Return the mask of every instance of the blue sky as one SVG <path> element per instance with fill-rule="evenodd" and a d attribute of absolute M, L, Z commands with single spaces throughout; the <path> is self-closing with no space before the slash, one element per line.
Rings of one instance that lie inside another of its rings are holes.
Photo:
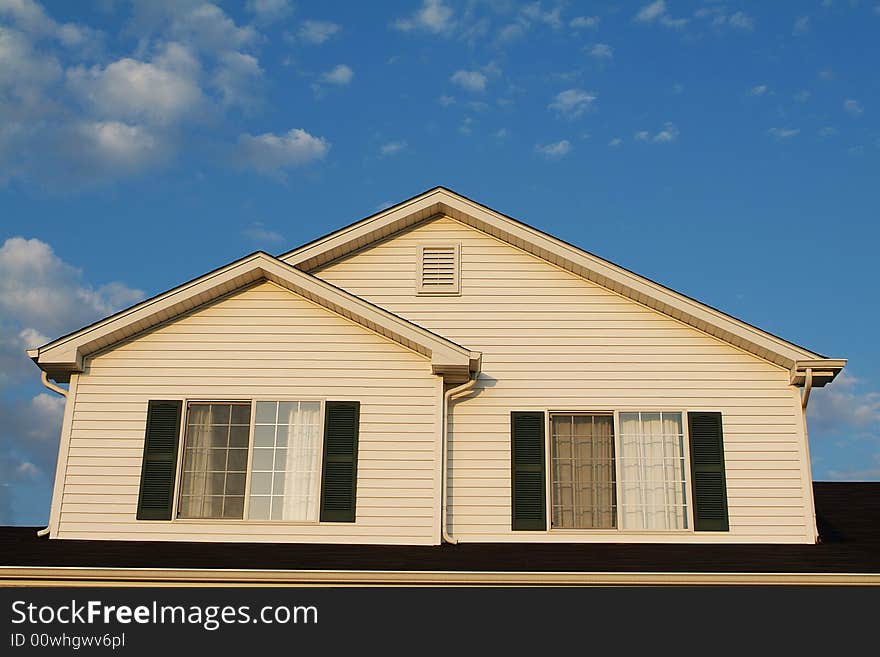
<path fill-rule="evenodd" d="M 844 376 L 810 400 L 811 445 L 814 479 L 880 479 L 880 357 L 877 350 L 880 181 L 880 1 L 839 0 L 784 2 L 547 2 L 412 0 L 379 3 L 177 0 L 46 2 L 0 0 L 0 523 L 35 524 L 47 521 L 62 404 L 45 389 L 22 351 L 258 249 L 279 253 L 436 185 L 443 185 L 815 351 L 850 360 Z"/>

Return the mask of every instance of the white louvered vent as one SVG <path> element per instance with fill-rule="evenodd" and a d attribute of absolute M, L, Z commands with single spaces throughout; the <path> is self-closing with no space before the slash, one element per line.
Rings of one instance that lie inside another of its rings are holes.
<path fill-rule="evenodd" d="M 459 259 L 460 249 L 458 244 L 439 244 L 437 245 L 424 245 L 420 247 L 418 282 L 418 293 L 423 294 L 459 294 Z"/>

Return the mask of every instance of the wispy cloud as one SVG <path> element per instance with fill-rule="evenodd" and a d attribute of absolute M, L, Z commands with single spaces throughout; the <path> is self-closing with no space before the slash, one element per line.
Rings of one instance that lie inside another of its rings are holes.
<path fill-rule="evenodd" d="M 778 140 L 787 140 L 795 137 L 800 134 L 800 129 L 795 128 L 777 127 L 767 129 L 766 134 Z"/>
<path fill-rule="evenodd" d="M 384 157 L 398 154 L 406 150 L 408 146 L 405 141 L 391 141 L 381 145 L 380 150 L 380 155 Z"/>
<path fill-rule="evenodd" d="M 485 91 L 487 81 L 487 77 L 484 73 L 474 70 L 458 70 L 450 78 L 451 82 L 470 92 L 481 92 Z"/>
<path fill-rule="evenodd" d="M 547 108 L 555 111 L 566 118 L 576 118 L 580 116 L 588 110 L 597 97 L 595 93 L 586 91 L 582 89 L 567 89 L 557 94 Z"/>
<path fill-rule="evenodd" d="M 255 19 L 262 24 L 267 24 L 276 22 L 286 17 L 292 12 L 293 8 L 289 0 L 249 0 L 246 4 L 246 9 L 255 15 Z"/>
<path fill-rule="evenodd" d="M 849 116 L 857 117 L 861 116 L 864 112 L 864 108 L 857 100 L 851 99 L 846 99 L 843 104 L 844 109 Z"/>
<path fill-rule="evenodd" d="M 284 241 L 284 237 L 279 233 L 267 227 L 263 222 L 255 221 L 242 230 L 242 234 L 248 239 L 253 242 L 261 244 L 276 244 Z"/>
<path fill-rule="evenodd" d="M 536 145 L 535 150 L 538 153 L 548 159 L 559 159 L 567 155 L 573 148 L 571 144 L 568 140 L 563 139 L 557 142 L 541 145 Z"/>
<path fill-rule="evenodd" d="M 622 138 L 616 137 L 610 140 L 608 144 L 611 147 L 619 147 L 623 142 Z"/>
<path fill-rule="evenodd" d="M 762 96 L 766 94 L 769 90 L 769 86 L 765 84 L 761 84 L 752 87 L 749 89 L 748 94 L 750 96 Z"/>
<path fill-rule="evenodd" d="M 664 15 L 666 11 L 666 5 L 664 0 L 655 0 L 655 1 L 640 8 L 635 17 L 634 21 L 647 23 L 652 22 Z"/>
<path fill-rule="evenodd" d="M 806 90 L 801 90 L 794 95 L 794 100 L 798 102 L 803 103 L 809 101 L 812 95 L 810 91 Z"/>
<path fill-rule="evenodd" d="M 354 73 L 350 67 L 344 64 L 341 64 L 324 73 L 321 77 L 321 81 L 327 84 L 330 84 L 338 86 L 345 86 L 351 83 Z"/>
<path fill-rule="evenodd" d="M 802 36 L 806 34 L 810 31 L 810 16 L 799 16 L 794 22 L 792 30 L 792 34 L 796 36 Z"/>
<path fill-rule="evenodd" d="M 677 140 L 679 133 L 679 129 L 671 122 L 666 122 L 662 128 L 652 135 L 650 131 L 646 130 L 637 131 L 634 135 L 634 140 L 649 143 L 662 144 L 671 143 Z"/>
<path fill-rule="evenodd" d="M 569 26 L 574 29 L 597 28 L 600 22 L 600 17 L 596 16 L 579 16 L 572 18 L 569 22 Z"/>
<path fill-rule="evenodd" d="M 330 143 L 323 138 L 314 136 L 302 129 L 293 129 L 288 132 L 280 134 L 266 133 L 255 135 L 244 133 L 240 136 L 232 155 L 233 163 L 242 168 L 251 169 L 268 176 L 283 179 L 286 171 L 324 158 L 330 149 Z"/>
<path fill-rule="evenodd" d="M 602 43 L 596 43 L 589 48 L 588 52 L 591 57 L 598 60 L 611 60 L 613 57 L 613 49 L 610 45 Z"/>
<path fill-rule="evenodd" d="M 314 45 L 321 45 L 336 35 L 342 30 L 341 26 L 333 22 L 314 20 L 304 20 L 297 33 L 298 40 L 304 43 Z"/>
<path fill-rule="evenodd" d="M 679 29 L 684 27 L 690 20 L 682 17 L 674 18 L 668 13 L 666 4 L 664 0 L 655 0 L 655 2 L 642 6 L 634 17 L 634 21 L 647 24 L 654 23 L 658 23 L 666 27 Z"/>
<path fill-rule="evenodd" d="M 453 10 L 441 0 L 424 0 L 420 8 L 410 15 L 396 20 L 392 25 L 396 29 L 405 32 L 421 31 L 436 34 L 450 33 L 455 24 Z"/>

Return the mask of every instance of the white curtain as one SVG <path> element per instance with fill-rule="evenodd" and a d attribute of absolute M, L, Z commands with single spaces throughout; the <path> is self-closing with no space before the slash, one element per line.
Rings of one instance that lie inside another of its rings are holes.
<path fill-rule="evenodd" d="M 320 402 L 257 402 L 257 407 L 251 475 L 249 518 L 296 521 L 316 521 L 318 514 L 318 469 L 321 441 Z"/>
<path fill-rule="evenodd" d="M 626 529 L 680 529 L 686 527 L 686 509 L 682 420 L 681 413 L 622 413 L 620 415 L 619 460 L 621 477 L 619 502 L 622 527 Z"/>

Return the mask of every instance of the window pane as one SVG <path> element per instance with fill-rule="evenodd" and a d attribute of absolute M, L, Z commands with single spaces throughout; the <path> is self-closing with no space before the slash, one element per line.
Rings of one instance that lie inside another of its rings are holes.
<path fill-rule="evenodd" d="M 275 424 L 276 420 L 277 404 L 276 402 L 256 402 L 256 417 L 255 422 L 259 424 Z"/>
<path fill-rule="evenodd" d="M 184 441 L 184 458 L 178 518 L 243 518 L 243 507 L 250 412 L 250 403 L 192 403 L 188 405 L 186 431 Z"/>
<path fill-rule="evenodd" d="M 621 474 L 620 500 L 622 528 L 630 529 L 682 529 L 687 527 L 686 497 L 684 493 L 686 484 L 681 413 L 620 413 L 619 461 Z"/>
<path fill-rule="evenodd" d="M 251 499 L 248 518 L 301 521 L 316 521 L 318 516 L 317 491 L 321 440 L 320 423 L 321 402 L 285 402 L 257 402 L 257 422 L 263 423 L 255 426 L 255 445 L 251 467 Z"/>
<path fill-rule="evenodd" d="M 556 528 L 616 528 L 616 500 L 614 462 L 613 416 L 609 415 L 567 415 L 553 414 L 551 418 L 552 500 L 552 526 Z"/>

